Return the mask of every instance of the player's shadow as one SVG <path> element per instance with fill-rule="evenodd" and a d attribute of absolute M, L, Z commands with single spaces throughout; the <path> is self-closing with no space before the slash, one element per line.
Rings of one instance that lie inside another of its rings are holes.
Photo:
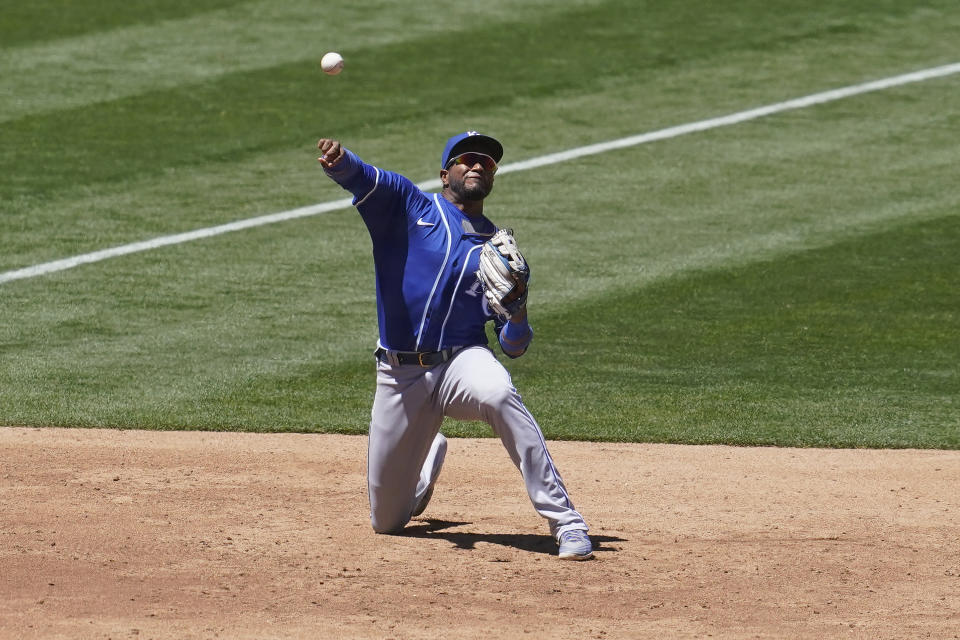
<path fill-rule="evenodd" d="M 471 550 L 480 542 L 515 548 L 523 551 L 551 555 L 556 555 L 556 544 L 550 535 L 528 534 L 502 534 L 447 531 L 447 529 L 473 524 L 469 522 L 450 521 L 434 519 L 414 521 L 401 531 L 400 535 L 428 539 L 441 538 L 454 544 L 457 548 Z M 616 547 L 606 546 L 606 543 L 621 542 L 626 540 L 613 536 L 602 536 L 590 535 L 595 551 L 614 552 L 620 550 Z"/>

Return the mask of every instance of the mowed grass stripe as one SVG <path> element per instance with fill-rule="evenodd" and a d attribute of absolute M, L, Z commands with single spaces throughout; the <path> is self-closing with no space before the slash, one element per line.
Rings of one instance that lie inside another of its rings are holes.
<path fill-rule="evenodd" d="M 949 84 L 912 93 L 842 102 L 677 139 L 666 145 L 649 145 L 609 155 L 593 172 L 573 163 L 523 174 L 523 188 L 551 195 L 532 200 L 522 188 L 497 203 L 514 214 L 511 223 L 532 246 L 531 264 L 547 263 L 538 274 L 538 288 L 550 292 L 548 304 L 579 300 L 597 290 L 632 289 L 694 269 L 709 269 L 745 263 L 830 245 L 851 236 L 883 230 L 907 220 L 919 222 L 960 210 L 960 191 L 944 188 L 959 157 L 951 136 L 956 116 L 939 108 L 937 95 L 945 97 L 953 90 Z M 884 127 L 876 128 L 874 117 L 883 110 Z"/>
<path fill-rule="evenodd" d="M 142 83 L 134 93 L 114 99 L 101 83 L 82 83 L 93 91 L 94 100 L 83 108 L 51 95 L 51 86 L 79 96 L 81 87 L 73 87 L 74 75 L 43 77 L 24 68 L 0 74 L 1 78 L 35 78 L 40 84 L 35 92 L 9 85 L 3 89 L 18 98 L 9 104 L 27 105 L 34 93 L 56 108 L 46 116 L 44 108 L 30 109 L 29 114 L 0 128 L 0 170 L 14 178 L 5 182 L 0 197 L 48 194 L 53 190 L 129 178 L 137 173 L 227 159 L 239 154 L 286 147 L 325 120 L 333 122 L 346 134 L 387 122 L 418 121 L 435 112 L 462 113 L 464 103 L 475 113 L 523 99 L 539 101 L 564 91 L 580 95 L 602 89 L 605 83 L 625 84 L 641 80 L 647 70 L 674 66 L 736 51 L 775 50 L 849 38 L 808 7 L 795 12 L 807 22 L 801 27 L 780 19 L 743 23 L 736 12 L 718 13 L 722 37 L 712 39 L 705 28 L 681 29 L 673 13 L 653 13 L 669 30 L 638 40 L 635 23 L 623 17 L 640 19 L 635 4 L 621 1 L 541 15 L 536 22 L 523 21 L 523 14 L 509 14 L 514 22 L 472 23 L 468 34 L 458 31 L 408 32 L 403 41 L 390 40 L 367 45 L 351 61 L 352 72 L 331 81 L 317 73 L 315 56 L 298 47 L 296 57 L 271 59 L 251 45 L 262 64 L 254 68 L 244 67 L 227 44 L 238 40 L 235 34 L 224 43 L 209 35 L 220 33 L 215 25 L 204 25 L 197 36 L 218 63 L 213 72 L 191 82 L 187 77 L 170 86 L 162 80 L 166 69 L 188 71 L 202 65 L 203 55 L 194 51 L 176 64 L 162 65 L 150 57 L 157 70 L 139 69 L 125 56 L 115 55 L 131 81 Z M 453 51 L 474 49 L 483 42 L 483 64 L 468 62 L 449 73 L 440 72 L 437 61 L 447 59 Z M 589 21 L 604 36 L 583 52 L 568 45 Z M 282 13 L 264 22 L 286 33 L 285 42 L 294 40 Z M 53 56 L 57 67 L 76 55 Z M 253 17 L 231 18 L 249 27 Z M 376 24 L 364 23 L 364 28 L 377 33 Z M 107 57 L 95 67 L 101 73 Z M 173 45 L 175 52 L 190 48 Z"/>
<path fill-rule="evenodd" d="M 148 3 L 134 3 L 127 0 L 98 0 L 94 2 L 52 2 L 48 1 L 5 3 L 3 9 L 3 19 L 0 23 L 0 49 L 78 37 L 83 34 L 104 32 L 134 25 L 151 24 L 163 20 L 178 20 L 193 15 L 239 4 L 241 0 L 152 0 Z M 88 55 L 82 60 L 75 61 L 77 65 L 91 64 L 96 53 L 87 51 Z"/>
<path fill-rule="evenodd" d="M 905 225 L 809 251 L 747 265 L 686 274 L 635 291 L 606 296 L 537 318 L 539 346 L 510 366 L 529 403 L 552 437 L 587 439 L 602 433 L 601 439 L 792 446 L 959 448 L 960 344 L 954 333 L 960 316 L 960 295 L 955 285 L 960 277 L 960 217 L 946 210 L 939 219 Z"/>
<path fill-rule="evenodd" d="M 504 165 L 503 173 L 527 170 L 647 143 L 732 125 L 780 113 L 827 103 L 874 91 L 879 91 L 906 84 L 939 78 L 960 72 L 959 63 L 826 92 L 716 118 L 589 146 Z M 349 199 L 336 201 L 310 206 L 213 227 L 153 239 L 11 271 L 0 273 L 0 283 L 58 271 L 102 260 L 249 228 L 345 208 L 349 205 Z M 421 185 L 429 189 L 439 187 L 437 180 Z"/>
<path fill-rule="evenodd" d="M 942 217 L 922 224 L 909 224 L 826 247 L 752 264 L 681 275 L 632 292 L 617 292 L 550 311 L 533 308 L 538 341 L 526 356 L 509 364 L 514 377 L 550 438 L 776 445 L 953 448 L 959 447 L 956 360 L 960 347 L 952 337 L 960 302 L 956 288 L 960 219 L 944 211 Z M 372 377 L 370 349 L 375 330 L 372 298 L 358 292 L 335 307 L 322 296 L 302 294 L 309 280 L 333 276 L 325 265 L 296 265 L 296 255 L 258 273 L 253 262 L 237 261 L 232 278 L 218 283 L 202 272 L 183 284 L 191 297 L 156 273 L 160 293 L 142 299 L 143 312 L 133 313 L 145 277 L 141 268 L 124 274 L 109 303 L 46 332 L 46 341 L 62 354 L 55 364 L 29 361 L 0 375 L 0 401 L 6 423 L 129 427 L 364 432 L 368 420 Z M 449 434 L 488 436 L 487 426 L 448 421 Z M 361 276 L 339 273 L 326 292 L 346 290 Z M 334 229 L 337 237 L 362 231 L 355 219 L 343 218 Z M 350 336 L 338 337 L 329 332 L 351 325 Z M 337 346 L 346 351 L 345 358 L 330 357 Z M 344 249 L 346 272 L 355 269 Z"/>
<path fill-rule="evenodd" d="M 573 67 L 566 63 L 578 53 L 560 42 L 547 50 L 560 52 L 548 68 L 559 77 L 539 85 L 524 80 L 546 70 L 533 64 L 479 85 L 422 80 L 435 72 L 434 60 L 469 41 L 455 38 L 424 48 L 419 41 L 366 52 L 357 63 L 372 64 L 372 75 L 362 68 L 334 79 L 320 78 L 311 65 L 295 64 L 276 73 L 280 83 L 255 71 L 194 92 L 189 86 L 168 97 L 163 91 L 85 112 L 73 109 L 39 121 L 0 127 L 0 165 L 6 177 L 0 186 L 4 215 L 0 220 L 0 232 L 10 241 L 1 267 L 11 268 L 157 235 L 237 220 L 245 211 L 255 215 L 277 210 L 267 194 L 295 209 L 324 192 L 316 183 L 309 142 L 320 132 L 334 134 L 363 151 L 366 157 L 412 176 L 433 174 L 437 134 L 479 125 L 509 140 L 511 158 L 540 156 L 544 152 L 637 131 L 637 124 L 672 126 L 679 116 L 698 118 L 717 114 L 713 104 L 745 109 L 771 97 L 788 98 L 792 87 L 822 89 L 825 84 L 796 70 L 797 59 L 822 69 L 833 78 L 870 77 L 865 69 L 878 45 L 887 50 L 890 37 L 898 37 L 898 54 L 911 61 L 918 53 L 912 35 L 898 24 L 837 31 L 835 21 L 825 27 L 807 6 L 803 22 L 766 34 L 762 25 L 736 32 L 736 15 L 724 16 L 723 54 L 715 45 L 703 50 L 709 33 L 699 28 L 684 36 L 691 46 L 683 59 L 660 60 L 661 54 L 674 48 L 668 37 L 655 29 L 657 22 L 677 18 L 665 11 L 652 14 L 646 28 L 659 34 L 641 41 L 643 66 L 632 62 L 637 39 L 631 24 L 614 24 L 616 37 L 607 38 L 615 54 L 597 45 Z M 516 29 L 497 51 L 511 51 L 510 40 L 534 42 L 524 56 L 533 62 L 541 58 L 537 30 L 567 34 L 559 25 L 569 19 L 579 28 L 589 17 L 588 9 Z M 794 37 L 764 54 L 765 66 L 737 76 L 732 92 L 726 64 L 752 64 L 755 49 L 792 33 Z M 491 83 L 504 88 L 495 101 L 465 117 L 461 104 Z M 432 88 L 429 100 L 409 99 L 411 78 L 448 89 Z M 418 60 L 426 53 L 428 62 L 382 69 L 382 60 Z M 929 32 L 940 16 L 932 9 L 917 27 Z M 511 68 L 512 57 L 490 58 L 490 69 Z M 590 24 L 601 30 L 618 15 L 612 2 L 610 15 Z M 325 90 L 324 96 L 300 91 L 303 86 Z M 127 130 L 144 131 L 125 142 Z M 471 38 L 496 35 L 478 29 Z M 286 125 L 310 131 L 302 137 Z M 236 181 L 230 182 L 231 167 L 237 167 Z M 836 58 L 850 68 L 844 75 Z M 746 38 L 738 47 L 732 35 Z M 938 50 L 924 45 L 925 56 Z M 145 190 L 143 199 L 129 196 Z"/>
<path fill-rule="evenodd" d="M 547 12 L 534 27 L 527 24 L 472 24 L 471 37 L 485 41 L 493 56 L 482 65 L 470 65 L 470 73 L 441 74 L 437 62 L 465 45 L 462 33 L 439 31 L 415 41 L 380 45 L 351 61 L 352 72 L 334 80 L 320 75 L 312 58 L 226 74 L 204 83 L 147 91 L 130 97 L 21 118 L 0 126 L 0 171 L 11 178 L 0 184 L 0 197 L 11 202 L 21 198 L 47 198 L 61 190 L 131 179 L 165 168 L 198 166 L 283 148 L 293 148 L 312 137 L 318 125 L 334 125 L 344 134 L 404 121 L 416 122 L 441 111 L 465 116 L 463 105 L 468 102 L 473 113 L 528 95 L 544 96 L 564 89 L 589 90 L 581 81 L 594 76 L 592 65 L 581 59 L 579 68 L 561 69 L 567 59 L 535 65 L 508 65 L 508 61 L 548 46 L 562 47 L 576 23 L 571 15 L 552 16 Z M 626 64 L 630 57 L 621 50 L 633 34 L 621 27 L 602 50 Z M 534 45 L 531 41 L 542 27 L 556 39 Z M 399 71 L 395 61 L 403 61 Z"/>
<path fill-rule="evenodd" d="M 107 17 L 95 31 L 89 21 L 84 35 L 33 44 L 18 39 L 0 51 L 0 92 L 17 98 L 0 102 L 0 122 L 115 100 L 157 90 L 216 81 L 221 76 L 260 70 L 309 60 L 312 82 L 317 80 L 319 59 L 327 50 L 342 50 L 352 67 L 356 55 L 388 45 L 450 32 L 481 32 L 508 20 L 523 23 L 546 19 L 565 10 L 560 5 L 533 0 L 489 0 L 477 6 L 451 2 L 439 3 L 318 3 L 312 0 L 259 1 L 238 3 L 209 1 L 201 7 L 211 10 L 197 12 L 192 3 L 167 0 L 163 9 L 136 13 L 136 23 L 121 28 L 114 25 L 135 15 L 103 11 L 106 7 L 93 7 L 89 16 Z M 395 68 L 410 61 L 387 56 L 379 59 L 380 65 Z M 23 11 L 20 19 L 46 19 L 41 11 Z M 25 26 L 23 33 L 44 33 L 44 25 Z M 310 85 L 302 85 L 300 90 L 312 93 Z M 88 2 L 70 6 L 87 7 Z M 179 14 L 185 17 L 166 19 Z"/>
<path fill-rule="evenodd" d="M 340 371 L 359 370 L 368 375 L 372 347 L 365 343 L 376 333 L 376 317 L 367 256 L 355 243 L 364 233 L 358 216 L 327 217 L 323 230 L 301 231 L 297 244 L 258 229 L 213 247 L 219 259 L 182 247 L 141 255 L 110 267 L 96 285 L 87 279 L 80 285 L 50 281 L 51 286 L 29 291 L 0 292 L 12 323 L 0 323 L 0 348 L 5 353 L 0 371 L 0 412 L 4 424 L 70 424 L 90 426 L 175 425 L 226 424 L 258 403 L 232 408 L 214 403 L 239 386 L 300 375 L 327 380 L 328 385 L 341 384 Z M 320 387 L 302 415 L 276 423 L 277 428 L 300 421 L 305 415 L 330 413 L 323 405 L 338 395 L 368 397 L 369 387 L 361 384 L 354 392 Z M 289 392 L 269 383 L 255 394 L 289 412 L 282 400 Z"/>

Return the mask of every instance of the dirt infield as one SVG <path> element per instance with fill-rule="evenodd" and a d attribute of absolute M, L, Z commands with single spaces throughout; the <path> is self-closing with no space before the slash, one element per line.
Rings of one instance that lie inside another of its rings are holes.
<path fill-rule="evenodd" d="M 599 549 L 593 562 L 558 561 L 544 522 L 532 511 L 519 476 L 496 440 L 453 439 L 431 507 L 400 536 L 376 536 L 368 525 L 364 473 L 365 438 L 348 436 L 0 428 L 0 637 L 7 638 L 647 638 L 960 638 L 960 452 L 766 449 L 552 442 L 551 450 Z"/>

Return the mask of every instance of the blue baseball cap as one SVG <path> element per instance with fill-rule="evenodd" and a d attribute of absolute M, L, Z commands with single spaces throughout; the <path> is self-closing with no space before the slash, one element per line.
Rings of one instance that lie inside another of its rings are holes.
<path fill-rule="evenodd" d="M 441 160 L 441 169 L 446 169 L 447 165 L 451 159 L 463 153 L 470 151 L 482 153 L 492 157 L 498 164 L 502 158 L 503 150 L 501 143 L 492 137 L 473 131 L 468 131 L 452 137 L 448 140 L 444 149 Z"/>

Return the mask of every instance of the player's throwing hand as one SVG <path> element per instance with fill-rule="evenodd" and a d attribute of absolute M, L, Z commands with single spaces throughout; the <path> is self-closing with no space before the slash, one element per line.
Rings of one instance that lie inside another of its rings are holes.
<path fill-rule="evenodd" d="M 323 138 L 318 141 L 317 147 L 320 153 L 318 160 L 324 168 L 330 168 L 335 166 L 340 162 L 344 155 L 343 149 L 339 141 L 330 139 Z"/>

